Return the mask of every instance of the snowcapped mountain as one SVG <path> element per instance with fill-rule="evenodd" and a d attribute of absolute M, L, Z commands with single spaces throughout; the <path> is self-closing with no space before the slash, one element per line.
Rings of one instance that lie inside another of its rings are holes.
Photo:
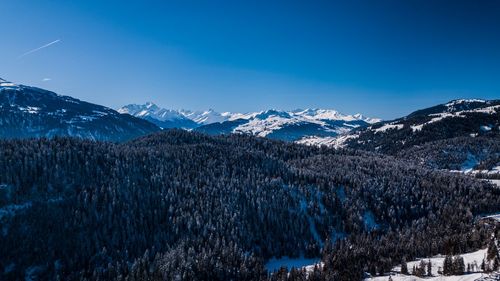
<path fill-rule="evenodd" d="M 349 147 L 394 154 L 404 149 L 429 142 L 460 137 L 493 136 L 500 136 L 500 100 L 458 99 L 447 103 L 416 111 L 404 117 L 390 121 L 382 122 L 353 131 L 348 134 L 335 138 L 304 138 L 300 143 L 313 144 L 324 144 L 339 147 Z"/>
<path fill-rule="evenodd" d="M 377 119 L 373 119 L 365 118 L 361 115 L 344 115 L 333 110 L 313 109 L 286 111 L 280 111 L 275 109 L 247 115 L 243 118 L 232 117 L 233 120 L 229 120 L 220 124 L 214 124 L 197 128 L 196 130 L 211 134 L 218 133 L 242 133 L 265 137 L 290 141 L 295 141 L 307 137 L 317 136 L 326 137 L 336 136 L 340 134 L 348 132 L 356 128 L 363 127 L 378 121 Z M 222 127 L 222 131 L 218 132 L 216 127 Z"/>
<path fill-rule="evenodd" d="M 150 102 L 145 103 L 147 104 L 141 105 L 131 104 L 123 107 L 117 110 L 120 113 L 125 114 L 129 114 L 140 118 L 145 119 L 153 123 L 162 128 L 179 128 L 190 129 L 198 126 L 197 122 L 194 121 L 186 117 L 183 113 L 179 111 L 161 108 Z"/>
<path fill-rule="evenodd" d="M 266 111 L 246 113 L 235 113 L 227 112 L 219 113 L 211 109 L 206 111 L 172 110 L 160 108 L 152 103 L 147 103 L 143 105 L 128 105 L 117 110 L 122 113 L 127 113 L 150 121 L 163 128 L 170 128 L 174 127 L 187 129 L 191 129 L 213 135 L 217 134 L 242 133 L 291 141 L 298 140 L 306 136 L 335 136 L 339 134 L 348 132 L 355 128 L 366 126 L 381 121 L 377 119 L 367 118 L 360 114 L 352 115 L 344 115 L 334 110 L 318 109 L 301 109 L 290 111 L 284 111 L 272 109 Z M 189 126 L 184 125 L 190 121 Z"/>
<path fill-rule="evenodd" d="M 0 138 L 19 138 L 65 136 L 73 136 L 96 140 L 117 141 L 123 141 L 160 130 L 157 126 L 144 120 L 125 114 L 121 114 L 114 110 L 106 107 L 86 102 L 67 96 L 62 96 L 52 92 L 38 88 L 15 84 L 0 78 Z"/>

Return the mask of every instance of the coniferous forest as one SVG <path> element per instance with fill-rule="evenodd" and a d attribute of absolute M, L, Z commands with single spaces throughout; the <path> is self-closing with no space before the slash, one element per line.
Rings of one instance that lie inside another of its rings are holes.
<path fill-rule="evenodd" d="M 386 272 L 402 261 L 441 253 L 453 255 L 485 247 L 492 230 L 488 225 L 476 223 L 479 216 L 498 211 L 500 204 L 500 190 L 488 182 L 458 174 L 435 170 L 401 158 L 361 151 L 305 146 L 243 135 L 211 136 L 179 130 L 169 130 L 122 143 L 99 142 L 72 138 L 13 140 L 0 140 L 0 274 L 2 280 L 21 280 L 28 274 L 36 275 L 39 280 L 360 280 L 366 272 L 376 275 Z M 298 257 L 320 257 L 323 263 L 310 272 L 298 269 L 267 272 L 264 265 L 270 258 L 283 256 Z"/>

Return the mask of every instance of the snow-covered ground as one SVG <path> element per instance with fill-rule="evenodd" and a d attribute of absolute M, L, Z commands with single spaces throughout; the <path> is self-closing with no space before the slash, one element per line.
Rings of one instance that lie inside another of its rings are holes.
<path fill-rule="evenodd" d="M 442 268 L 444 260 L 444 256 L 440 255 L 430 258 L 426 258 L 413 261 L 407 263 L 408 270 L 411 272 L 413 266 L 418 266 L 423 259 L 426 262 L 430 261 L 432 265 L 432 273 L 433 277 L 420 278 L 415 276 L 400 274 L 401 266 L 396 266 L 393 270 L 393 274 L 391 277 L 393 281 L 418 281 L 422 280 L 433 281 L 471 281 L 478 280 L 482 277 L 488 276 L 488 274 L 481 273 L 480 265 L 486 254 L 487 249 L 484 249 L 473 252 L 460 255 L 464 258 L 465 265 L 467 269 L 467 264 L 471 264 L 472 266 L 471 272 L 473 273 L 457 276 L 444 276 L 437 274 Z M 365 281 L 385 281 L 389 280 L 389 275 L 385 276 L 381 276 L 370 278 L 366 278 Z"/>
<path fill-rule="evenodd" d="M 500 180 L 489 180 L 489 181 L 499 187 L 500 187 Z"/>
<path fill-rule="evenodd" d="M 346 146 L 347 141 L 358 138 L 360 136 L 356 134 L 344 134 L 346 135 L 342 135 L 334 137 L 325 137 L 311 136 L 305 137 L 295 142 L 301 144 L 319 146 L 324 145 L 338 149 L 338 148 L 342 148 Z"/>
<path fill-rule="evenodd" d="M 404 126 L 403 124 L 399 124 L 389 123 L 391 124 L 386 124 L 380 127 L 381 128 L 374 129 L 374 132 L 384 132 L 391 129 L 395 129 L 399 130 L 403 128 Z"/>
<path fill-rule="evenodd" d="M 474 274 L 470 274 L 459 276 L 441 276 L 421 278 L 414 276 L 403 275 L 399 274 L 393 275 L 391 277 L 393 281 L 418 281 L 422 280 L 431 281 L 473 281 L 477 280 L 486 275 L 479 273 L 472 273 Z M 381 277 L 369 278 L 368 278 L 364 280 L 377 281 L 385 281 L 389 280 L 389 276 L 379 276 Z"/>

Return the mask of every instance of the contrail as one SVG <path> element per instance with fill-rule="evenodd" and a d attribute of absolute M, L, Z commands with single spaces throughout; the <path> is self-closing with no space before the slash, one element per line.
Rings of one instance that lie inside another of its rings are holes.
<path fill-rule="evenodd" d="M 40 50 L 44 48 L 48 47 L 61 41 L 62 40 L 58 39 L 54 41 L 37 48 L 29 51 L 19 56 L 18 59 L 19 59 L 25 56 Z"/>

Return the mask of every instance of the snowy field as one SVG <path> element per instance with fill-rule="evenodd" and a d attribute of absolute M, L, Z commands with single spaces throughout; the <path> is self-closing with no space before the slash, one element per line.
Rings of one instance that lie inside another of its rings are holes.
<path fill-rule="evenodd" d="M 444 260 L 444 256 L 438 256 L 422 259 L 426 262 L 430 260 L 432 265 L 432 271 L 433 277 L 420 278 L 415 276 L 405 275 L 399 274 L 400 270 L 400 266 L 393 268 L 394 275 L 391 276 L 393 281 L 418 281 L 422 280 L 433 281 L 468 281 L 481 280 L 482 277 L 487 277 L 488 275 L 479 272 L 481 263 L 486 254 L 486 248 L 478 251 L 460 255 L 464 258 L 465 265 L 470 264 L 475 266 L 471 269 L 472 273 L 459 276 L 442 276 L 437 274 L 438 270 L 441 270 Z M 366 281 L 385 281 L 389 280 L 389 275 L 385 276 L 364 279 Z M 407 263 L 408 270 L 411 272 L 414 265 L 418 266 L 421 260 L 418 260 Z"/>
<path fill-rule="evenodd" d="M 479 273 L 474 273 L 472 274 L 465 275 L 459 276 L 440 276 L 424 278 L 421 278 L 414 276 L 401 275 L 399 274 L 391 276 L 393 281 L 418 281 L 422 280 L 431 281 L 475 281 L 486 275 Z M 382 276 L 384 277 L 369 278 L 365 279 L 365 281 L 369 280 L 378 281 L 385 281 L 389 280 L 389 276 Z"/>

